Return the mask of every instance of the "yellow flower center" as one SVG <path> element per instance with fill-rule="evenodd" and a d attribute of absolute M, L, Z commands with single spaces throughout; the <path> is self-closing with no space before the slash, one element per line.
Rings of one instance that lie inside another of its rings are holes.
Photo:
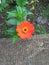
<path fill-rule="evenodd" d="M 25 27 L 21 30 L 25 33 L 29 32 L 28 31 L 28 28 L 26 27 Z"/>

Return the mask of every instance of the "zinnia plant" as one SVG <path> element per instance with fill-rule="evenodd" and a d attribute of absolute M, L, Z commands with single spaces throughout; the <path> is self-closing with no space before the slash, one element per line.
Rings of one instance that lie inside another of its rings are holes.
<path fill-rule="evenodd" d="M 12 11 L 8 11 L 7 14 L 8 14 L 7 17 L 7 23 L 6 21 L 7 25 L 12 25 L 12 27 L 6 31 L 12 36 L 12 42 L 13 44 L 16 40 L 17 39 L 20 37 L 22 39 L 27 39 L 31 37 L 33 35 L 31 34 L 35 34 L 34 33 L 35 28 L 33 24 L 32 24 L 26 20 L 27 16 L 28 15 L 33 13 L 29 11 L 28 11 L 26 7 L 23 5 L 25 5 L 29 2 L 26 0 L 16 0 L 17 5 L 15 7 Z"/>

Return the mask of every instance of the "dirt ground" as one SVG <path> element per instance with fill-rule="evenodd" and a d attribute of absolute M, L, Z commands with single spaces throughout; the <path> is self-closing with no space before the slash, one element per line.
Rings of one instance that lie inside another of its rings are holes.
<path fill-rule="evenodd" d="M 45 35 L 35 35 L 31 38 L 28 40 L 23 40 L 19 38 L 16 42 L 15 44 L 11 44 L 11 39 L 9 38 L 4 38 L 0 39 L 0 65 L 49 65 L 49 34 Z"/>

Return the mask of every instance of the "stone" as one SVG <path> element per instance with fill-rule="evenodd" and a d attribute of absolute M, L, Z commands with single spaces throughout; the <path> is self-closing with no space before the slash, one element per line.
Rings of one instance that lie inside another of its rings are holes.
<path fill-rule="evenodd" d="M 15 43 L 16 44 L 12 44 L 11 42 L 11 38 L 4 38 L 0 39 L 0 65 L 49 65 L 49 34 L 45 34 L 47 35 L 35 35 L 31 37 L 31 38 L 27 40 L 23 40 L 19 38 Z"/>
<path fill-rule="evenodd" d="M 37 19 L 37 23 L 42 24 L 44 24 L 48 22 L 47 18 L 45 18 L 41 16 L 40 15 Z"/>

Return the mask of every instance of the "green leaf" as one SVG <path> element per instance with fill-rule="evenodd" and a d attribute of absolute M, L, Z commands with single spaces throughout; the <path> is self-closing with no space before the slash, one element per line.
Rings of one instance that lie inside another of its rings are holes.
<path fill-rule="evenodd" d="M 26 0 L 16 0 L 16 3 L 20 6 L 22 7 L 23 6 L 27 4 L 29 2 Z"/>
<path fill-rule="evenodd" d="M 15 27 L 16 26 L 12 27 L 7 30 L 6 31 L 11 35 L 12 35 L 16 32 Z"/>
<path fill-rule="evenodd" d="M 29 11 L 25 8 L 23 9 L 22 18 L 26 19 L 27 16 L 31 14 L 33 14 L 33 13 Z"/>
<path fill-rule="evenodd" d="M 27 15 L 23 15 L 27 12 L 26 11 L 25 7 L 16 6 L 16 14 L 15 12 L 17 20 L 22 21 L 23 21 L 26 16 Z"/>
<path fill-rule="evenodd" d="M 22 8 L 19 6 L 17 6 L 16 9 L 16 16 L 19 18 L 21 18 L 22 12 Z"/>
<path fill-rule="evenodd" d="M 0 12 L 2 12 L 3 8 L 0 4 Z"/>
<path fill-rule="evenodd" d="M 32 12 L 28 11 L 27 15 L 34 14 Z"/>
<path fill-rule="evenodd" d="M 12 44 L 14 44 L 19 37 L 16 33 L 12 38 L 11 43 Z"/>
<path fill-rule="evenodd" d="M 12 25 L 16 25 L 17 23 L 16 19 L 14 18 L 12 19 L 10 19 L 6 22 L 9 26 L 9 24 Z"/>
<path fill-rule="evenodd" d="M 8 5 L 7 0 L 2 0 L 1 4 L 3 7 L 7 7 Z"/>
<path fill-rule="evenodd" d="M 7 14 L 7 18 L 11 18 L 16 17 L 16 11 L 15 10 L 13 11 L 7 12 L 8 16 Z"/>
<path fill-rule="evenodd" d="M 27 15 L 33 14 L 33 13 L 29 11 L 24 7 L 16 6 L 16 16 L 18 20 L 22 21 L 26 19 Z"/>
<path fill-rule="evenodd" d="M 6 0 L 2 0 L 1 3 L 2 1 L 2 5 L 6 4 Z"/>
<path fill-rule="evenodd" d="M 17 22 L 17 26 L 18 25 L 22 22 L 19 20 L 15 21 Z"/>

